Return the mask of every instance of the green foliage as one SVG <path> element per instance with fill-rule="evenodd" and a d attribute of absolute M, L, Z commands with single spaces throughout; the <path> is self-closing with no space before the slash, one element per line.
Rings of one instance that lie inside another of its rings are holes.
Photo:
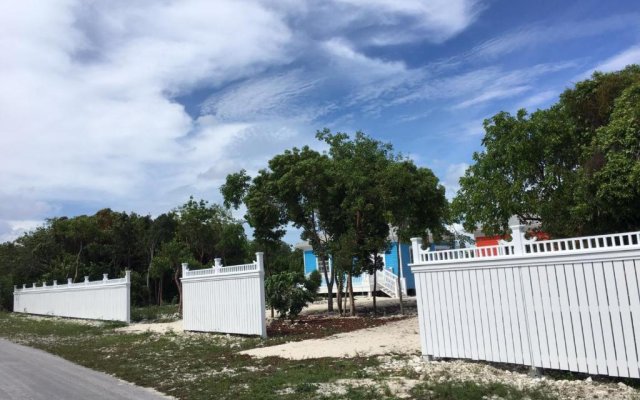
<path fill-rule="evenodd" d="M 443 382 L 428 382 L 419 384 L 412 389 L 411 393 L 415 398 L 435 400 L 472 400 L 490 398 L 496 398 L 508 400 L 517 400 L 521 399 L 542 400 L 554 399 L 556 397 L 541 389 L 519 389 L 514 386 L 498 383 L 477 383 L 473 381 L 466 381 L 460 382 L 447 381 Z"/>
<path fill-rule="evenodd" d="M 314 300 L 321 281 L 320 274 L 316 271 L 306 278 L 299 272 L 281 272 L 270 276 L 265 280 L 266 302 L 268 306 L 274 308 L 278 313 L 280 318 L 286 318 L 295 319 L 306 305 Z"/>
<path fill-rule="evenodd" d="M 231 218 L 228 211 L 217 205 L 210 205 L 205 201 L 195 201 L 192 197 L 188 202 L 175 210 L 153 218 L 132 213 L 116 212 L 109 209 L 99 210 L 96 215 L 52 218 L 44 225 L 10 243 L 0 244 L 0 309 L 12 309 L 13 285 L 56 280 L 65 283 L 68 277 L 77 282 L 87 276 L 91 279 L 101 279 L 103 273 L 108 273 L 110 277 L 124 276 L 124 269 L 132 270 L 132 288 L 131 298 L 134 306 L 154 302 L 159 303 L 178 297 L 177 273 L 182 262 L 188 262 L 193 266 L 212 263 L 214 257 L 222 257 L 227 264 L 243 263 L 247 258 L 248 243 L 241 223 Z"/>
<path fill-rule="evenodd" d="M 444 194 L 444 189 L 429 169 L 416 167 L 413 162 L 394 153 L 391 145 L 376 140 L 359 131 L 352 137 L 344 133 L 333 133 L 326 128 L 315 135 L 329 146 L 328 152 L 321 153 L 306 147 L 287 150 L 269 160 L 267 169 L 261 171 L 251 181 L 244 171 L 229 175 L 221 190 L 227 206 L 238 207 L 241 201 L 247 206 L 246 220 L 254 229 L 254 239 L 272 250 L 282 236 L 287 222 L 302 230 L 301 238 L 308 241 L 314 252 L 323 263 L 332 254 L 335 262 L 330 274 L 324 267 L 329 296 L 329 309 L 332 309 L 332 289 L 337 272 L 352 277 L 381 268 L 382 263 L 371 256 L 388 249 L 389 224 L 397 226 L 402 237 L 425 234 L 427 229 L 440 230 L 446 217 L 447 204 Z M 267 252 L 267 274 L 273 269 Z"/>
<path fill-rule="evenodd" d="M 592 78 L 577 84 L 563 93 L 558 103 L 547 109 L 528 114 L 522 109 L 514 116 L 504 111 L 485 121 L 484 151 L 472 155 L 474 162 L 460 180 L 460 189 L 452 205 L 453 214 L 464 223 L 466 230 L 474 231 L 480 224 L 486 233 L 506 233 L 509 218 L 514 214 L 523 222 L 540 221 L 544 231 L 560 237 L 587 234 L 626 231 L 640 228 L 637 176 L 638 154 L 638 85 L 640 81 L 640 66 L 630 66 L 621 71 L 607 74 L 595 73 Z"/>

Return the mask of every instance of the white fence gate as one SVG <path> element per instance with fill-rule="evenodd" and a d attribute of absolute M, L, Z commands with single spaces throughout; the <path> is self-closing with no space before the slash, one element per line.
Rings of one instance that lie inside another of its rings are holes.
<path fill-rule="evenodd" d="M 73 284 L 70 278 L 67 283 L 61 285 L 54 281 L 52 286 L 47 286 L 46 282 L 38 288 L 35 283 L 30 287 L 23 286 L 22 290 L 14 286 L 14 312 L 44 315 L 101 320 L 110 320 L 130 322 L 130 271 L 126 271 L 126 277 L 118 279 L 108 279 L 107 274 L 103 275 L 103 280 L 95 281 L 89 281 L 87 276 L 83 282 Z"/>
<path fill-rule="evenodd" d="M 544 241 L 525 240 L 523 226 L 513 226 L 513 241 L 495 246 L 430 252 L 421 249 L 421 239 L 412 239 L 413 264 L 411 269 L 415 274 L 422 352 L 428 358 L 462 358 L 529 365 L 536 368 L 546 368 L 623 377 L 640 378 L 639 348 L 640 344 L 640 232 Z"/>
<path fill-rule="evenodd" d="M 220 259 L 216 259 L 214 267 L 206 269 L 194 270 L 189 270 L 187 264 L 182 264 L 183 325 L 185 330 L 192 331 L 202 331 L 266 336 L 266 327 L 263 253 L 258 252 L 256 256 L 256 261 L 250 264 L 222 267 Z"/>

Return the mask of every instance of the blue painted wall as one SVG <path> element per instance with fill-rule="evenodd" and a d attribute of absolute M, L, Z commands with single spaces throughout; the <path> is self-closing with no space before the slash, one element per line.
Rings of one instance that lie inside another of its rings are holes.
<path fill-rule="evenodd" d="M 316 258 L 311 249 L 304 251 L 304 265 L 305 271 L 304 269 L 305 275 L 309 275 L 312 271 L 316 270 Z"/>
<path fill-rule="evenodd" d="M 409 243 L 403 243 L 400 247 L 403 261 L 402 276 L 406 279 L 407 289 L 415 289 L 415 282 L 413 274 L 408 266 L 410 259 L 410 250 L 411 248 Z M 398 275 L 398 248 L 397 243 L 394 242 L 385 254 L 385 268 L 390 269 L 394 274 Z M 304 267 L 305 274 L 309 274 L 316 269 L 316 258 L 311 249 L 304 251 Z M 362 279 L 362 277 L 354 278 L 354 284 L 359 283 Z M 326 285 L 323 276 L 322 284 Z"/>

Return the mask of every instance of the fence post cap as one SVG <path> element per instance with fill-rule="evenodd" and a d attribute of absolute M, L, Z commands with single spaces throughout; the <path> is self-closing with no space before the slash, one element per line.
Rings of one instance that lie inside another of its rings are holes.
<path fill-rule="evenodd" d="M 103 280 L 108 280 L 108 275 L 109 274 L 105 273 L 103 275 Z"/>
<path fill-rule="evenodd" d="M 256 252 L 256 261 L 257 267 L 259 271 L 264 271 L 264 252 Z"/>
<path fill-rule="evenodd" d="M 125 270 L 125 278 L 127 283 L 130 283 L 131 281 L 131 270 L 127 270 L 129 269 Z M 106 278 L 106 273 L 105 275 L 105 280 Z"/>
<path fill-rule="evenodd" d="M 48 286 L 46 285 L 46 281 L 43 281 L 43 287 L 44 287 Z"/>
<path fill-rule="evenodd" d="M 85 276 L 84 278 L 84 282 L 87 283 L 89 282 L 89 276 Z"/>
<path fill-rule="evenodd" d="M 186 276 L 186 272 L 189 271 L 188 264 L 189 263 L 183 262 L 181 265 L 182 273 L 182 277 L 184 277 Z"/>
<path fill-rule="evenodd" d="M 67 283 L 68 285 L 72 284 L 72 278 L 68 278 Z"/>
<path fill-rule="evenodd" d="M 23 284 L 23 289 L 26 288 L 26 284 Z"/>
<path fill-rule="evenodd" d="M 54 280 L 53 282 L 53 286 L 57 286 L 57 280 Z"/>

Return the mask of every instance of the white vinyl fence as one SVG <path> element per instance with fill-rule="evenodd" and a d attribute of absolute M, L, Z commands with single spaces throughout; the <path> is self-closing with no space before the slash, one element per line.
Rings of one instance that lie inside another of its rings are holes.
<path fill-rule="evenodd" d="M 496 246 L 430 252 L 421 249 L 421 239 L 412 239 L 413 264 L 412 269 L 415 275 L 422 349 L 425 358 L 461 358 L 530 365 L 535 368 L 546 368 L 623 377 L 640 378 L 639 348 L 640 344 L 640 232 L 544 241 L 525 240 L 523 226 L 513 226 L 513 240 Z"/>
<path fill-rule="evenodd" d="M 70 278 L 66 284 L 58 284 L 56 280 L 48 287 L 45 282 L 42 286 L 38 286 L 34 283 L 32 287 L 23 286 L 21 290 L 14 286 L 14 312 L 23 313 L 100 320 L 109 320 L 130 322 L 130 271 L 126 271 L 126 277 L 118 279 L 109 279 L 105 273 L 103 279 L 98 281 L 89 281 L 86 276 L 84 282 L 72 283 Z"/>
<path fill-rule="evenodd" d="M 263 253 L 258 252 L 256 256 L 256 261 L 250 264 L 231 266 L 221 266 L 221 259 L 216 259 L 213 268 L 195 270 L 189 270 L 187 264 L 182 264 L 183 325 L 185 330 L 228 333 L 266 336 L 266 327 Z"/>

